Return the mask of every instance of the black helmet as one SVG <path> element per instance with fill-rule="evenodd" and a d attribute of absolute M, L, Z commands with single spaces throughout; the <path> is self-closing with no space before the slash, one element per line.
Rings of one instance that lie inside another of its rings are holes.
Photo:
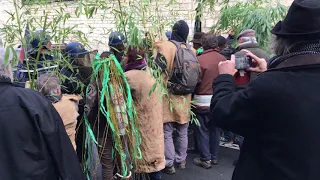
<path fill-rule="evenodd" d="M 66 45 L 65 51 L 69 58 L 70 63 L 78 66 L 91 66 L 90 52 L 85 49 L 83 45 L 79 42 L 71 42 Z"/>
<path fill-rule="evenodd" d="M 32 51 L 37 50 L 41 45 L 43 49 L 48 49 L 48 47 L 47 46 L 50 41 L 51 37 L 48 35 L 47 35 L 45 31 L 41 30 L 38 30 L 33 33 L 33 34 L 28 36 L 28 38 L 31 40 L 29 41 L 31 49 L 30 48 L 29 52 Z M 32 36 L 33 35 L 35 36 Z"/>

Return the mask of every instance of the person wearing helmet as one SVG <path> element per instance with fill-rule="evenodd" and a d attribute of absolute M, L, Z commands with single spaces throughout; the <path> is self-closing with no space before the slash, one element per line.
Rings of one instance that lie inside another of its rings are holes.
<path fill-rule="evenodd" d="M 45 67 L 44 62 L 52 61 L 54 57 L 49 54 L 49 51 L 51 47 L 50 36 L 46 34 L 46 32 L 42 30 L 37 30 L 27 36 L 27 48 L 22 51 L 27 51 L 27 56 L 25 60 L 24 53 L 20 58 L 22 59 L 22 63 L 17 65 L 17 70 L 16 77 L 18 81 L 23 83 L 28 81 L 29 79 L 28 73 L 25 72 L 25 70 L 32 70 L 41 68 Z M 28 60 L 28 65 L 27 63 Z"/>
<path fill-rule="evenodd" d="M 49 55 L 48 53 L 51 47 L 51 43 L 50 41 L 51 37 L 50 36 L 45 33 L 47 32 L 40 30 L 36 30 L 33 35 L 29 35 L 28 39 L 29 38 L 30 39 L 29 43 L 29 47 L 27 52 L 28 56 L 28 58 L 30 62 L 37 61 L 37 56 L 39 52 L 40 55 L 38 61 L 39 62 L 50 60 L 53 60 L 53 56 Z M 43 66 L 39 64 L 38 66 Z"/>
<path fill-rule="evenodd" d="M 115 56 L 119 62 L 121 62 L 123 58 L 125 46 L 124 45 L 125 41 L 125 37 L 123 33 L 119 32 L 112 32 L 109 37 L 109 42 L 108 44 L 110 48 L 110 53 L 115 55 Z"/>
<path fill-rule="evenodd" d="M 83 94 L 85 87 L 89 82 L 92 71 L 91 68 L 91 61 L 89 53 L 80 42 L 72 42 L 68 44 L 67 43 L 65 50 L 66 56 L 68 59 L 68 61 L 71 66 L 66 66 L 62 68 L 61 73 L 63 75 L 67 78 L 66 79 L 63 84 L 64 87 L 62 91 L 63 93 L 74 94 Z"/>
<path fill-rule="evenodd" d="M 79 103 L 79 113 L 78 122 L 82 122 L 83 118 L 85 101 L 84 103 L 85 96 L 85 92 L 86 88 L 90 82 L 90 78 L 92 73 L 91 62 L 89 51 L 87 51 L 81 43 L 77 42 L 71 42 L 66 45 L 65 49 L 66 57 L 69 61 L 69 65 L 63 67 L 60 72 L 63 77 L 64 81 L 62 84 L 62 94 L 75 94 L 82 95 L 83 99 Z M 83 159 L 83 152 L 82 154 L 84 142 L 83 126 L 81 125 L 84 123 L 79 123 L 77 126 L 78 131 L 77 132 L 76 137 L 77 153 L 81 163 Z"/>

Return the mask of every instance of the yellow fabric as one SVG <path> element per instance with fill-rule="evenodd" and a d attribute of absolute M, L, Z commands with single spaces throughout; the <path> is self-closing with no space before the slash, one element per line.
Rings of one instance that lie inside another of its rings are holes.
<path fill-rule="evenodd" d="M 78 105 L 79 101 L 81 98 L 80 96 L 72 95 L 63 95 L 60 101 L 56 103 L 53 104 L 53 105 L 59 114 L 63 122 L 66 131 L 75 150 L 76 150 L 75 136 L 76 134 L 77 117 L 79 116 L 78 112 L 78 108 L 77 103 Z"/>

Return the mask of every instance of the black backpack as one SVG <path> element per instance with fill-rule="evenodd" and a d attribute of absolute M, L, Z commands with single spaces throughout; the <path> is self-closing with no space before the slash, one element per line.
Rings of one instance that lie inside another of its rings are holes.
<path fill-rule="evenodd" d="M 173 65 L 173 69 L 168 84 L 169 90 L 172 94 L 179 95 L 184 95 L 191 94 L 195 91 L 196 86 L 200 80 L 200 65 L 197 58 L 190 45 L 188 44 L 175 41 L 171 40 L 171 42 L 175 44 L 177 48 L 177 50 Z M 182 48 L 181 45 L 185 45 L 186 47 L 187 48 Z"/>

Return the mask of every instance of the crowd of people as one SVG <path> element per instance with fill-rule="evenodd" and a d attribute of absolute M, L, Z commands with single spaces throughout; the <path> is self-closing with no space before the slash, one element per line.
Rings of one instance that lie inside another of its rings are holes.
<path fill-rule="evenodd" d="M 166 32 L 166 39 L 150 43 L 150 34 L 146 32 L 146 41 L 142 47 L 126 46 L 126 38 L 122 32 L 111 32 L 109 39 L 110 51 L 104 52 L 100 55 L 101 59 L 115 57 L 119 64 L 129 85 L 138 119 L 137 125 L 141 138 L 141 159 L 126 158 L 130 173 L 125 177 L 121 176 L 121 159 L 129 154 L 117 154 L 115 142 L 115 137 L 125 142 L 132 138 L 119 126 L 119 135 L 109 130 L 111 125 L 101 110 L 101 90 L 104 85 L 101 79 L 92 80 L 91 76 L 94 72 L 91 66 L 92 58 L 89 51 L 79 42 L 68 43 L 64 50 L 70 65 L 59 67 L 59 73 L 47 72 L 37 75 L 35 86 L 36 91 L 26 88 L 20 84 L 30 81 L 30 73 L 23 72 L 29 64 L 37 68 L 44 68 L 40 62 L 55 59 L 49 54 L 51 46 L 50 39 L 43 31 L 34 32 L 37 37 L 32 39 L 26 53 L 28 61 L 23 59 L 17 67 L 18 71 L 13 75 L 12 66 L 5 60 L 14 58 L 5 48 L 0 49 L 0 96 L 1 100 L 0 137 L 0 176 L 6 180 L 76 180 L 87 179 L 100 180 L 123 179 L 141 179 L 160 180 L 162 173 L 170 174 L 173 180 L 176 168 L 183 170 L 188 166 L 186 162 L 188 146 L 188 129 L 194 128 L 196 147 L 200 157 L 193 159 L 193 164 L 207 169 L 219 164 L 219 153 L 221 142 L 225 145 L 239 144 L 241 155 L 235 162 L 234 180 L 285 180 L 318 180 L 317 170 L 320 166 L 319 146 L 317 142 L 320 124 L 317 118 L 319 107 L 320 76 L 319 72 L 320 58 L 320 3 L 312 0 L 295 0 L 291 6 L 285 19 L 276 24 L 272 31 L 275 38 L 272 41 L 275 56 L 270 59 L 271 54 L 263 50 L 259 45 L 255 30 L 247 29 L 236 35 L 233 30 L 229 30 L 227 38 L 210 33 L 196 32 L 191 45 L 187 42 L 189 34 L 189 26 L 183 19 L 175 23 L 171 32 Z M 90 126 L 97 142 L 88 143 L 88 133 L 84 130 L 86 125 Z M 191 111 L 195 113 L 200 125 L 190 125 Z M 152 61 L 161 73 L 157 78 L 150 72 L 155 70 L 147 61 Z M 90 151 L 91 164 L 87 165 L 88 151 Z M 167 94 L 159 93 L 164 86 Z M 84 123 L 83 118 L 88 118 L 89 125 Z M 117 103 L 124 103 L 123 96 Z M 132 151 L 125 146 L 125 152 Z M 84 144 L 93 146 L 84 148 Z M 163 84 L 157 83 L 159 78 Z"/>

